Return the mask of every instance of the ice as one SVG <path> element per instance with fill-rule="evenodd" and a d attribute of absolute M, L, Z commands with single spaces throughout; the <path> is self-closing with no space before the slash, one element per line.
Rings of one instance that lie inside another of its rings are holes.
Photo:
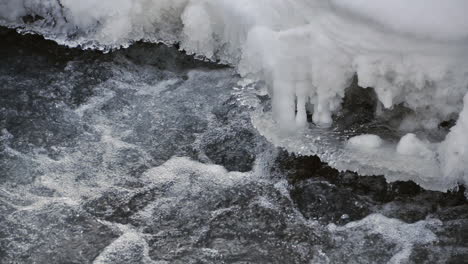
<path fill-rule="evenodd" d="M 445 141 L 441 143 L 438 150 L 439 158 L 441 161 L 441 166 L 444 175 L 447 181 L 456 180 L 466 185 L 468 182 L 468 138 L 467 134 L 468 128 L 468 93 L 464 98 L 464 108 L 460 115 L 456 125 L 452 128 Z"/>
<path fill-rule="evenodd" d="M 425 38 L 441 40 L 454 39 L 466 39 L 468 32 L 466 28 L 468 21 L 465 14 L 468 4 L 462 0 L 456 0 L 445 3 L 435 0 L 419 0 L 409 3 L 403 0 L 383 1 L 360 0 L 356 1 L 336 0 L 330 1 L 337 7 L 352 14 L 372 21 L 387 27 L 393 31 L 414 35 Z"/>
<path fill-rule="evenodd" d="M 258 111 L 253 116 L 253 121 L 254 125 L 260 132 L 265 137 L 275 145 L 283 147 L 287 150 L 302 155 L 318 155 L 320 159 L 341 171 L 354 171 L 362 175 L 384 175 L 389 182 L 412 180 L 425 188 L 433 190 L 446 191 L 456 187 L 459 179 L 453 178 L 451 180 L 441 177 L 440 167 L 435 155 L 428 157 L 423 157 L 418 155 L 412 156 L 398 154 L 396 150 L 396 144 L 389 142 L 378 144 L 369 144 L 370 143 L 378 143 L 378 140 L 362 140 L 362 137 L 357 137 L 358 148 L 348 144 L 347 139 L 352 132 L 346 131 L 335 131 L 330 129 L 315 127 L 311 126 L 308 130 L 302 131 L 293 135 L 279 133 L 275 122 L 271 114 Z M 368 144 L 374 147 L 381 146 L 376 148 L 362 147 Z"/>
<path fill-rule="evenodd" d="M 434 154 L 434 152 L 430 150 L 430 144 L 426 142 L 424 142 L 419 139 L 418 139 L 416 135 L 412 133 L 408 133 L 400 139 L 396 149 L 397 153 L 404 155 L 416 155 L 424 157 L 431 158 Z"/>
<path fill-rule="evenodd" d="M 148 1 L 144 0 L 132 1 L 102 1 L 98 3 L 88 0 L 79 2 L 68 0 L 57 1 L 53 0 L 39 1 L 14 1 L 2 0 L 0 4 L 3 8 L 0 17 L 4 24 L 11 26 L 21 25 L 25 21 L 30 22 L 31 26 L 27 26 L 26 31 L 30 30 L 41 33 L 63 44 L 71 46 L 80 46 L 90 48 L 112 48 L 122 46 L 127 46 L 134 41 L 142 39 L 153 41 L 160 40 L 169 43 L 173 43 L 178 39 L 176 34 L 180 29 L 180 14 L 187 0 L 167 1 Z M 28 15 L 34 17 L 33 21 L 28 21 L 23 18 Z"/>
<path fill-rule="evenodd" d="M 106 50 L 127 46 L 138 40 L 171 44 L 179 44 L 180 48 L 201 58 L 222 62 L 234 66 L 243 77 L 267 84 L 272 101 L 273 118 L 280 133 L 290 134 L 307 129 L 307 113 L 311 113 L 311 121 L 318 127 L 325 128 L 333 126 L 333 117 L 340 114 L 346 91 L 356 75 L 359 86 L 374 89 L 378 102 L 377 113 L 403 107 L 408 111 L 401 119 L 408 122 L 400 124 L 407 134 L 422 127 L 426 134 L 436 130 L 441 122 L 456 119 L 463 106 L 463 96 L 467 93 L 468 81 L 468 20 L 464 12 L 468 7 L 464 0 L 456 0 L 447 2 L 418 0 L 408 4 L 403 1 L 377 1 L 363 0 L 350 2 L 341 0 L 321 1 L 288 0 L 258 1 L 197 0 L 157 1 L 136 0 L 132 1 L 73 1 L 69 0 L 55 1 L 24 0 L 18 1 L 0 0 L 0 23 L 23 32 L 37 32 L 64 45 Z M 447 168 L 435 170 L 453 186 L 462 178 L 461 156 L 443 155 L 443 163 L 456 167 L 458 172 L 452 174 Z M 417 172 L 411 178 L 433 178 Z M 406 154 L 413 151 L 402 149 L 403 143 L 399 149 Z M 346 169 L 360 169 L 349 165 Z M 382 174 L 386 170 L 375 170 Z M 437 163 L 436 167 L 446 167 Z"/>
<path fill-rule="evenodd" d="M 379 136 L 375 135 L 368 134 L 366 135 L 361 135 L 353 137 L 348 140 L 348 145 L 352 147 L 360 148 L 365 149 L 374 149 L 380 147 L 383 143 L 383 141 Z"/>

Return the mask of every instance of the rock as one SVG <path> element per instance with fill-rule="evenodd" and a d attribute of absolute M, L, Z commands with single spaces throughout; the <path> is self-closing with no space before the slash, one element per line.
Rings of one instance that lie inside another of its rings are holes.
<path fill-rule="evenodd" d="M 48 263 L 52 264 L 67 263 L 91 263 L 101 251 L 115 239 L 120 235 L 108 227 L 97 221 L 90 215 L 74 206 L 59 202 L 53 202 L 49 204 L 40 205 L 17 211 L 9 215 L 2 225 L 2 232 L 4 236 L 1 240 L 3 252 L 1 263 Z"/>

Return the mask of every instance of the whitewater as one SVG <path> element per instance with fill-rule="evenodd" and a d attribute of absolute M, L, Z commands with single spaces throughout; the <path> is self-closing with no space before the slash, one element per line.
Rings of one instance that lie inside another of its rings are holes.
<path fill-rule="evenodd" d="M 36 33 L 66 46 L 107 51 L 127 47 L 138 40 L 175 45 L 200 59 L 232 65 L 248 85 L 256 84 L 262 92 L 267 91 L 271 98 L 271 109 L 258 109 L 252 117 L 253 124 L 261 134 L 276 145 L 304 155 L 318 155 L 323 161 L 340 170 L 351 170 L 363 175 L 385 175 L 389 181 L 412 180 L 428 189 L 445 191 L 468 182 L 468 20 L 468 2 L 461 0 L 444 1 L 430 0 L 403 1 L 285 0 L 230 1 L 226 0 L 120 0 L 84 1 L 62 0 L 0 0 L 0 24 L 24 33 Z M 352 83 L 375 94 L 374 118 L 394 132 L 389 136 L 385 133 L 337 129 L 339 116 L 344 112 L 343 102 Z M 445 131 L 442 124 L 454 124 Z"/>

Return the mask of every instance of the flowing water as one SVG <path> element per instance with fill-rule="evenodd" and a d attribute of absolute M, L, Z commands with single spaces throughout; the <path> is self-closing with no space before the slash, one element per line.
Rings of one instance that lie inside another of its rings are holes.
<path fill-rule="evenodd" d="M 16 31 L 0 28 L 0 263 L 466 263 L 468 256 L 468 207 L 463 186 L 446 193 L 425 190 L 411 181 L 387 183 L 383 176 L 360 176 L 352 172 L 340 172 L 323 163 L 316 157 L 291 154 L 272 144 L 271 139 L 262 135 L 255 118 L 270 106 L 261 84 L 246 84 L 231 67 L 199 61 L 170 47 L 154 44 L 136 43 L 128 49 L 106 53 L 66 48 L 33 35 L 18 35 Z M 356 120 L 365 120 L 376 106 L 357 102 L 348 109 Z M 335 126 L 352 123 L 355 131 L 387 131 L 381 126 L 360 126 L 347 118 Z M 374 96 L 366 93 L 355 87 L 360 96 Z M 388 132 L 388 139 L 395 134 Z"/>

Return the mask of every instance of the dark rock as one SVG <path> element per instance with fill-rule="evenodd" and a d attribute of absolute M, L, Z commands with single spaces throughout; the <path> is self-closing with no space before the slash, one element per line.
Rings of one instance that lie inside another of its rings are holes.
<path fill-rule="evenodd" d="M 1 263 L 42 263 L 46 264 L 75 263 L 92 263 L 98 254 L 118 236 L 116 232 L 92 218 L 89 214 L 68 205 L 59 203 L 55 203 L 28 210 L 18 211 L 10 215 L 6 221 L 4 221 L 2 226 L 4 237 L 1 241 L 3 252 Z"/>
<path fill-rule="evenodd" d="M 309 180 L 293 185 L 291 189 L 291 197 L 294 201 L 299 209 L 305 217 L 327 223 L 333 222 L 334 223 L 343 224 L 361 219 L 368 215 L 371 211 L 372 204 L 365 199 L 352 192 L 352 190 L 341 188 L 337 188 L 336 186 L 324 181 L 313 181 Z"/>
<path fill-rule="evenodd" d="M 84 209 L 96 217 L 109 221 L 123 224 L 127 224 L 131 222 L 131 216 L 142 209 L 156 198 L 160 193 L 163 190 L 168 186 L 164 185 L 164 186 L 149 188 L 142 188 L 130 191 L 121 189 L 109 190 L 105 192 L 97 198 L 94 198 L 89 200 L 82 205 Z M 134 221 L 132 224 L 136 224 Z"/>
<path fill-rule="evenodd" d="M 358 77 L 355 76 L 350 86 L 346 89 L 344 98 L 342 104 L 342 110 L 334 117 L 334 126 L 339 127 L 341 131 L 346 129 L 350 130 L 359 131 L 363 124 L 369 123 L 375 120 L 375 112 L 378 100 L 374 89 L 370 88 L 363 88 L 358 86 Z"/>
<path fill-rule="evenodd" d="M 153 234 L 149 242 L 151 258 L 155 260 L 164 260 L 173 263 L 304 263 L 314 255 L 312 244 L 320 244 L 319 240 L 327 240 L 326 235 L 319 237 L 320 230 L 312 230 L 299 221 L 289 217 L 291 205 L 281 194 L 270 185 L 263 185 L 252 183 L 205 194 L 195 197 L 191 196 L 189 201 L 184 199 L 170 202 L 161 206 L 165 211 L 157 210 L 155 215 L 149 218 L 148 227 L 144 231 Z M 261 200 L 261 194 L 265 195 L 264 201 Z"/>
<path fill-rule="evenodd" d="M 245 172 L 251 170 L 255 159 L 255 155 L 251 149 L 255 149 L 256 144 L 255 140 L 255 136 L 250 130 L 239 130 L 232 132 L 224 133 L 219 137 L 215 138 L 209 143 L 208 143 L 204 149 L 205 154 L 216 164 L 224 166 L 227 170 Z"/>
<path fill-rule="evenodd" d="M 449 218 L 464 218 L 467 201 L 464 193 L 465 188 L 461 186 L 455 191 L 444 193 L 424 190 L 412 181 L 387 183 L 383 176 L 361 176 L 351 172 L 339 172 L 320 161 L 319 157 L 311 156 L 296 156 L 280 149 L 272 172 L 281 175 L 286 175 L 291 185 L 290 190 L 291 196 L 305 216 L 314 219 L 341 224 L 360 219 L 373 212 L 378 212 L 390 217 L 394 217 L 410 223 L 425 219 L 430 214 L 442 219 Z M 341 220 L 342 214 L 348 217 Z"/>
<path fill-rule="evenodd" d="M 43 17 L 42 16 L 33 14 L 34 15 L 27 15 L 22 17 L 23 22 L 27 24 L 31 24 L 37 21 L 42 20 L 45 18 Z"/>

